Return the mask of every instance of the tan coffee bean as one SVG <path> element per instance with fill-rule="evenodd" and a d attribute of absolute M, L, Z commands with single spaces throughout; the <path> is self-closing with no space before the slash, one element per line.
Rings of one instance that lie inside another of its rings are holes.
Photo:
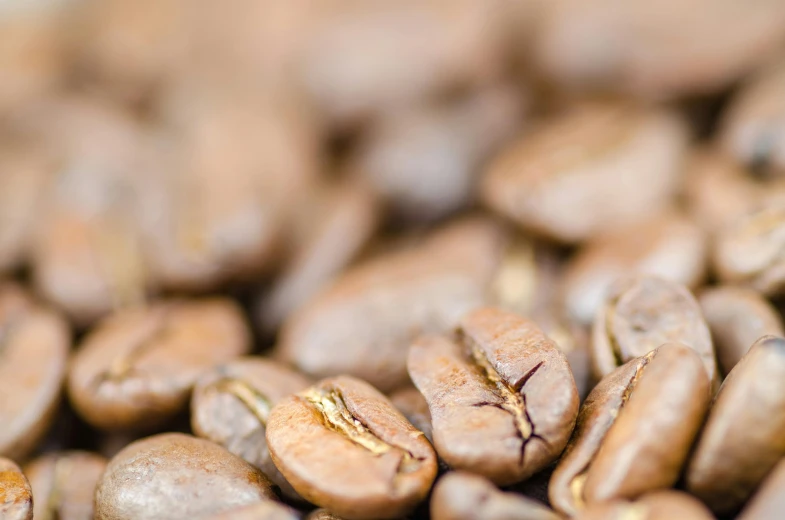
<path fill-rule="evenodd" d="M 728 375 L 717 396 L 686 472 L 686 486 L 688 491 L 700 498 L 716 513 L 733 513 L 747 500 L 766 475 L 785 454 L 785 393 L 780 388 L 785 382 L 785 338 L 767 336 L 758 340 Z"/>
<path fill-rule="evenodd" d="M 299 512 L 289 507 L 277 502 L 271 500 L 267 500 L 214 515 L 207 517 L 210 520 L 299 520 L 303 517 Z"/>
<path fill-rule="evenodd" d="M 424 336 L 411 346 L 408 362 L 410 376 L 427 401 L 432 417 L 434 444 L 440 457 L 453 468 L 474 472 L 502 485 L 521 481 L 547 466 L 558 457 L 572 432 L 579 404 L 577 390 L 564 354 L 530 321 L 499 309 L 485 308 L 470 313 L 462 319 L 456 337 Z"/>
<path fill-rule="evenodd" d="M 703 314 L 710 329 L 720 368 L 724 374 L 728 374 L 754 343 L 764 335 L 785 335 L 782 320 L 777 311 L 767 300 L 758 293 L 749 289 L 730 286 L 721 286 L 707 290 L 700 294 L 699 301 Z"/>
<path fill-rule="evenodd" d="M 496 488 L 492 483 L 481 477 L 468 473 L 458 471 L 448 473 L 439 480 L 434 488 L 430 507 L 432 520 L 471 520 L 481 518 L 485 520 L 557 520 L 561 517 L 539 502 L 514 493 L 505 493 Z"/>
<path fill-rule="evenodd" d="M 171 433 L 158 435 L 132 443 L 111 460 L 98 484 L 95 495 L 95 519 L 102 520 L 171 518 L 172 520 L 202 518 L 266 500 L 275 500 L 270 482 L 262 472 L 214 443 L 182 434 Z"/>
<path fill-rule="evenodd" d="M 30 485 L 27 479 L 18 466 L 12 461 L 8 459 L 0 457 L 0 517 L 6 520 L 33 520 L 33 497 Z"/>
<path fill-rule="evenodd" d="M 93 499 L 97 482 L 105 470 L 107 459 L 94 453 L 77 451 L 66 451 L 46 454 L 37 458 L 25 466 L 24 471 L 28 478 L 35 498 L 34 507 L 34 518 L 39 519 L 80 520 L 92 520 L 94 512 Z"/>
<path fill-rule="evenodd" d="M 697 287 L 705 275 L 708 249 L 704 232 L 695 224 L 688 219 L 675 213 L 667 213 L 639 223 L 599 236 L 586 244 L 571 260 L 566 270 L 563 289 L 565 305 L 569 314 L 584 324 L 590 324 L 604 301 L 609 288 L 621 274 L 645 274 L 659 277 L 691 287 Z"/>
<path fill-rule="evenodd" d="M 310 382 L 307 378 L 283 365 L 267 359 L 246 357 L 216 367 L 202 376 L 194 388 L 191 403 L 191 427 L 197 436 L 213 441 L 262 470 L 290 498 L 300 498 L 277 469 L 270 458 L 265 437 L 267 423 L 271 409 L 284 398 L 309 386 Z"/>
<path fill-rule="evenodd" d="M 425 434 L 426 438 L 432 443 L 433 442 L 431 417 L 427 402 L 421 393 L 414 387 L 406 387 L 398 390 L 389 396 L 391 402 L 406 418 L 414 426 Z"/>
<path fill-rule="evenodd" d="M 20 287 L 5 281 L 0 286 L 0 424 L 0 456 L 10 457 L 16 460 L 22 459 L 34 449 L 52 424 L 60 400 L 70 342 L 70 333 L 67 323 L 57 314 L 36 304 Z"/>
<path fill-rule="evenodd" d="M 687 137 L 683 123 L 672 113 L 634 108 L 618 103 L 588 103 L 578 105 L 541 125 L 502 152 L 486 169 L 481 187 L 483 200 L 487 205 L 525 228 L 563 242 L 578 242 L 614 228 L 658 214 L 668 205 L 677 186 Z"/>
<path fill-rule="evenodd" d="M 605 376 L 617 367 L 638 356 L 642 356 L 667 342 L 679 342 L 692 348 L 700 357 L 711 380 L 716 384 L 718 380 L 717 368 L 709 331 L 697 302 L 689 290 L 679 284 L 650 276 L 622 277 L 610 287 L 605 302 L 595 317 L 592 334 L 592 353 L 595 373 L 600 377 Z"/>
<path fill-rule="evenodd" d="M 781 459 L 758 488 L 754 495 L 748 502 L 741 514 L 737 518 L 740 520 L 776 520 L 782 516 L 782 512 L 785 508 L 785 459 Z"/>
<path fill-rule="evenodd" d="M 592 504 L 616 498 L 633 499 L 649 491 L 671 487 L 676 483 L 709 405 L 710 383 L 700 358 L 690 347 L 678 344 L 666 344 L 621 366 L 603 378 L 591 392 L 582 406 L 574 433 L 550 481 L 549 494 L 552 505 L 563 514 L 574 515 Z"/>
<path fill-rule="evenodd" d="M 650 493 L 633 502 L 618 500 L 603 502 L 590 506 L 584 511 L 575 516 L 575 520 L 680 520 L 713 520 L 714 518 L 704 505 L 686 493 L 670 490 L 664 490 Z"/>
<path fill-rule="evenodd" d="M 144 429 L 159 424 L 185 407 L 192 387 L 201 374 L 215 365 L 246 353 L 250 347 L 250 334 L 239 307 L 232 301 L 217 298 L 204 300 L 160 302 L 149 307 L 124 311 L 108 317 L 87 336 L 71 362 L 68 378 L 68 390 L 71 401 L 78 413 L 91 424 L 102 429 Z"/>
<path fill-rule="evenodd" d="M 389 400 L 367 383 L 346 375 L 324 380 L 300 393 L 285 399 L 273 408 L 267 424 L 267 443 L 274 463 L 299 494 L 311 502 L 347 518 L 397 518 L 410 511 L 427 496 L 437 472 L 436 455 L 423 433 L 417 430 L 397 411 Z"/>

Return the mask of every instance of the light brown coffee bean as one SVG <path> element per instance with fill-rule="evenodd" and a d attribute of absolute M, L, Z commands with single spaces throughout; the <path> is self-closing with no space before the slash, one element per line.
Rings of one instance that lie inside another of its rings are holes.
<path fill-rule="evenodd" d="M 618 500 L 603 502 L 590 506 L 573 518 L 577 520 L 683 520 L 714 520 L 713 516 L 702 503 L 685 493 L 671 490 L 664 490 L 650 493 L 633 502 Z"/>
<path fill-rule="evenodd" d="M 785 198 L 765 203 L 763 207 L 747 214 L 724 229 L 717 236 L 713 258 L 717 275 L 723 282 L 748 286 L 766 295 L 781 294 L 785 289 L 785 259 L 780 250 L 780 246 L 785 240 Z"/>
<path fill-rule="evenodd" d="M 703 314 L 710 329 L 719 365 L 723 373 L 727 375 L 758 339 L 766 335 L 785 336 L 782 320 L 774 306 L 757 292 L 746 288 L 727 286 L 721 286 L 703 291 L 699 299 Z"/>
<path fill-rule="evenodd" d="M 325 509 L 318 509 L 307 515 L 306 520 L 344 520 L 343 518 Z"/>
<path fill-rule="evenodd" d="M 636 357 L 642 356 L 667 342 L 679 342 L 692 348 L 700 357 L 711 380 L 716 384 L 718 379 L 715 357 L 709 330 L 702 315 L 700 307 L 688 289 L 676 283 L 650 276 L 632 276 L 621 278 L 610 287 L 605 302 L 596 315 L 593 326 L 591 347 L 594 369 L 598 377 L 603 377 L 619 366 Z"/>
<path fill-rule="evenodd" d="M 423 433 L 417 430 L 397 411 L 389 400 L 367 383 L 346 375 L 324 380 L 300 393 L 285 399 L 273 408 L 267 424 L 267 443 L 274 463 L 299 494 L 311 502 L 347 518 L 397 518 L 410 511 L 427 496 L 437 472 L 436 455 Z"/>
<path fill-rule="evenodd" d="M 260 502 L 207 517 L 205 520 L 299 520 L 303 516 L 297 511 L 280 503 L 270 500 Z"/>
<path fill-rule="evenodd" d="M 391 402 L 416 428 L 424 433 L 426 437 L 431 443 L 433 442 L 431 417 L 427 402 L 421 393 L 414 387 L 406 387 L 398 390 L 389 396 Z"/>
<path fill-rule="evenodd" d="M 710 382 L 699 356 L 686 345 L 666 344 L 621 366 L 603 378 L 591 392 L 582 406 L 574 433 L 550 481 L 549 492 L 551 503 L 558 511 L 573 516 L 588 505 L 616 498 L 635 498 L 649 491 L 671 487 L 676 483 L 709 405 L 710 395 Z"/>
<path fill-rule="evenodd" d="M 780 518 L 785 507 L 785 459 L 781 459 L 764 480 L 738 517 L 738 520 L 776 520 Z"/>
<path fill-rule="evenodd" d="M 408 379 L 406 372 L 406 352 L 411 341 L 421 333 L 438 332 L 450 329 L 464 313 L 484 303 L 500 257 L 504 239 L 503 229 L 488 219 L 469 218 L 455 222 L 436 232 L 416 248 L 384 254 L 351 268 L 293 314 L 284 324 L 276 352 L 281 359 L 316 377 L 349 374 L 365 379 L 381 390 L 388 391 L 404 385 Z"/>
<path fill-rule="evenodd" d="M 509 492 L 505 493 L 496 488 L 490 481 L 470 473 L 458 471 L 448 473 L 439 480 L 434 488 L 430 505 L 431 519 L 436 520 L 472 520 L 480 518 L 486 520 L 557 520 L 561 517 L 541 503 L 518 494 Z"/>
<path fill-rule="evenodd" d="M 758 340 L 728 375 L 717 396 L 686 472 L 686 486 L 688 491 L 697 496 L 717 513 L 731 513 L 743 505 L 766 475 L 785 454 L 785 392 L 781 388 L 785 383 L 785 338 L 767 336 Z"/>
<path fill-rule="evenodd" d="M 205 517 L 262 501 L 276 499 L 271 483 L 261 471 L 212 442 L 181 434 L 170 433 L 157 435 L 132 443 L 111 460 L 98 484 L 95 495 L 95 516 L 96 520 L 145 519 L 191 519 Z"/>
<path fill-rule="evenodd" d="M 697 287 L 705 276 L 708 250 L 704 232 L 694 223 L 679 214 L 669 212 L 645 221 L 628 226 L 616 231 L 601 235 L 587 243 L 569 262 L 563 282 L 563 298 L 567 312 L 581 323 L 589 325 L 604 301 L 609 288 L 620 275 L 643 274 L 656 276 L 682 284 L 688 287 Z"/>
<path fill-rule="evenodd" d="M 474 472 L 502 485 L 521 481 L 547 466 L 559 456 L 573 429 L 579 405 L 577 390 L 565 356 L 533 322 L 502 310 L 487 308 L 471 312 L 461 320 L 456 337 L 426 336 L 417 340 L 410 349 L 408 361 L 409 375 L 428 403 L 432 418 L 434 444 L 440 457 L 453 468 Z"/>
<path fill-rule="evenodd" d="M 71 362 L 68 377 L 68 389 L 70 400 L 79 414 L 93 426 L 103 429 L 144 429 L 159 424 L 185 407 L 192 387 L 201 374 L 215 365 L 246 353 L 250 347 L 250 334 L 240 308 L 230 300 L 217 298 L 204 300 L 159 302 L 147 308 L 132 309 L 109 316 L 88 335 Z"/>
<path fill-rule="evenodd" d="M 67 323 L 57 314 L 35 303 L 20 287 L 4 281 L 0 286 L 0 424 L 0 457 L 10 457 L 16 460 L 22 459 L 34 449 L 52 424 L 60 400 L 70 344 L 70 333 Z"/>
<path fill-rule="evenodd" d="M 525 228 L 563 242 L 576 242 L 588 239 L 610 229 L 658 214 L 668 205 L 677 185 L 687 138 L 683 123 L 671 113 L 660 111 L 647 111 L 616 103 L 590 103 L 579 105 L 553 119 L 547 121 L 502 152 L 486 169 L 481 187 L 482 197 L 487 205 Z"/>
<path fill-rule="evenodd" d="M 42 455 L 26 465 L 24 471 L 28 478 L 35 498 L 34 507 L 34 518 L 39 519 L 80 520 L 92 520 L 94 511 L 93 499 L 97 482 L 105 470 L 107 459 L 94 453 L 78 451 L 65 451 Z"/>
<path fill-rule="evenodd" d="M 0 457 L 0 517 L 4 520 L 33 520 L 33 496 L 30 485 L 27 479 L 18 466 L 12 460 Z"/>
<path fill-rule="evenodd" d="M 288 367 L 267 359 L 246 357 L 216 367 L 203 375 L 195 385 L 191 401 L 191 427 L 197 436 L 213 441 L 262 470 L 290 498 L 300 498 L 277 469 L 270 458 L 265 437 L 267 423 L 271 409 L 284 398 L 309 386 L 310 380 Z"/>

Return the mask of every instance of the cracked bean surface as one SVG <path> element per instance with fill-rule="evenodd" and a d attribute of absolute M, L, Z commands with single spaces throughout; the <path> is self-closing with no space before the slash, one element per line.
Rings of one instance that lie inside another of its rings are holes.
<path fill-rule="evenodd" d="M 4 520 L 33 520 L 33 500 L 31 488 L 26 477 L 18 466 L 12 461 L 8 459 L 0 457 L 0 517 Z"/>

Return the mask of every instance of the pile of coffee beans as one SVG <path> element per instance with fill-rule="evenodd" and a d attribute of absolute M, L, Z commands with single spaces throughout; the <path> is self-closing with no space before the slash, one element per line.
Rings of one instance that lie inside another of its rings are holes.
<path fill-rule="evenodd" d="M 340 520 L 360 519 L 509 520 L 783 520 L 785 512 L 785 0 L 0 0 L 0 520 Z"/>

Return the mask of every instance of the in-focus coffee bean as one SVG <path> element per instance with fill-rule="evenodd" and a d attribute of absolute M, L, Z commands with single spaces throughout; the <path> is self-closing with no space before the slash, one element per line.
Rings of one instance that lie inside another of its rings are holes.
<path fill-rule="evenodd" d="M 31 488 L 27 479 L 18 466 L 12 460 L 0 457 L 0 517 L 4 520 L 33 520 L 33 497 Z"/>

